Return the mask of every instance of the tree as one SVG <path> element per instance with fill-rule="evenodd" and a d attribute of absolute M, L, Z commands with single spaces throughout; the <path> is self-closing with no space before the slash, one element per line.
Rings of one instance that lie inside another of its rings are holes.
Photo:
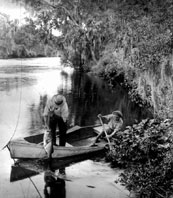
<path fill-rule="evenodd" d="M 63 35 L 58 39 L 57 46 L 59 49 L 63 50 L 65 59 L 69 60 L 73 63 L 74 67 L 86 70 L 93 68 L 95 72 L 104 76 L 108 79 L 110 83 L 114 83 L 118 76 L 123 76 L 122 80 L 125 80 L 126 84 L 132 88 L 129 92 L 132 96 L 132 99 L 138 102 L 138 98 L 143 100 L 154 107 L 154 114 L 159 115 L 173 117 L 173 112 L 172 110 L 173 104 L 172 100 L 173 96 L 172 90 L 173 86 L 172 77 L 173 72 L 171 55 L 173 44 L 173 23 L 172 10 L 173 2 L 170 0 L 126 0 L 122 1 L 118 0 L 91 0 L 87 1 L 83 0 L 56 0 L 52 1 L 34 0 L 21 0 L 27 6 L 29 5 L 32 9 L 38 12 L 34 15 L 39 17 L 40 26 L 43 31 L 43 37 L 48 39 L 52 28 L 59 29 Z"/>

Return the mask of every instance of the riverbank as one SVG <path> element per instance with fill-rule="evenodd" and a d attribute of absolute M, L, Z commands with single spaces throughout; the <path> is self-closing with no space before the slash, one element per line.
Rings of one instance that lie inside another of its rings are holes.
<path fill-rule="evenodd" d="M 173 129 L 173 119 L 160 120 L 162 119 L 146 119 L 139 123 L 128 127 L 124 130 L 122 134 L 117 135 L 112 151 L 109 151 L 108 158 L 114 166 L 119 167 L 123 167 L 125 171 L 120 175 L 120 179 L 121 183 L 125 185 L 127 189 L 131 192 L 135 192 L 137 196 L 135 197 L 158 198 L 163 197 L 168 198 L 172 197 L 173 193 L 172 185 L 173 171 L 173 152 L 172 154 L 173 137 L 172 133 Z"/>

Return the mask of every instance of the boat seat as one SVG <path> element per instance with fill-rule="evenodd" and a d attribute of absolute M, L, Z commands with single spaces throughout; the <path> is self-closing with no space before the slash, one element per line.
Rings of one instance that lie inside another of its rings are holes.
<path fill-rule="evenodd" d="M 101 126 L 96 126 L 98 127 L 94 127 L 94 131 L 98 134 L 99 134 L 103 131 L 103 127 Z"/>

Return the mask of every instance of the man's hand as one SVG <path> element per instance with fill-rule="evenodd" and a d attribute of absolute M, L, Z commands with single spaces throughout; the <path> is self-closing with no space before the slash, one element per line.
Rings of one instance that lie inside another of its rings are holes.
<path fill-rule="evenodd" d="M 44 125 L 44 129 L 49 132 L 52 130 L 46 125 Z"/>
<path fill-rule="evenodd" d="M 107 135 L 107 138 L 112 138 L 112 135 Z"/>
<path fill-rule="evenodd" d="M 71 123 L 70 122 L 69 127 L 74 127 L 74 125 L 75 124 Z"/>
<path fill-rule="evenodd" d="M 102 115 L 100 114 L 99 113 L 97 117 L 99 118 L 102 118 Z"/>

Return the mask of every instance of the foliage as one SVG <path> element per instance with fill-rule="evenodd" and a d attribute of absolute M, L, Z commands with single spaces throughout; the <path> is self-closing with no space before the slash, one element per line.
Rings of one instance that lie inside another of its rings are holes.
<path fill-rule="evenodd" d="M 108 159 L 112 161 L 113 165 L 125 167 L 125 171 L 120 175 L 120 181 L 125 185 L 128 190 L 137 192 L 138 197 L 148 197 L 146 198 L 155 197 L 163 197 L 168 198 L 173 192 L 173 188 L 172 184 L 173 178 L 173 173 L 172 169 L 173 167 L 173 157 L 172 148 L 173 138 L 172 134 L 173 126 L 173 120 L 169 120 L 161 121 L 163 120 L 154 119 L 150 120 L 144 120 L 140 123 L 126 128 L 122 133 L 118 134 L 115 140 L 115 144 L 113 149 L 108 155 Z"/>
<path fill-rule="evenodd" d="M 37 25 L 38 22 L 28 18 L 24 19 L 26 20 L 26 24 L 19 26 L 19 21 L 17 20 L 13 21 L 9 20 L 8 16 L 5 16 L 7 17 L 1 19 L 0 24 L 1 29 L 0 34 L 0 54 L 1 58 L 6 58 L 11 57 L 15 58 L 22 57 L 26 57 L 47 56 L 55 56 L 57 52 L 56 45 L 56 38 L 52 35 L 49 32 L 49 37 L 52 36 L 52 39 L 49 38 L 49 41 L 45 40 L 47 39 L 45 31 L 44 31 L 38 26 Z M 46 49 L 49 48 L 49 50 Z"/>
<path fill-rule="evenodd" d="M 131 87 L 130 92 L 132 99 L 136 101 L 136 96 L 144 100 L 144 104 L 148 103 L 154 107 L 154 114 L 163 117 L 173 117 L 173 104 L 172 100 L 173 94 L 171 90 L 173 89 L 172 79 L 171 77 L 173 72 L 171 52 L 172 54 L 172 39 L 173 27 L 171 23 L 172 17 L 170 10 L 173 5 L 171 1 L 158 2 L 154 1 L 147 1 L 142 3 L 142 1 L 125 1 L 126 5 L 119 4 L 111 16 L 113 19 L 108 18 L 109 25 L 107 28 L 107 36 L 111 38 L 106 45 L 97 64 L 94 68 L 94 71 L 108 78 L 111 84 L 114 84 L 119 74 L 124 76 L 123 81 L 125 78 L 125 83 Z M 136 103 L 139 103 L 138 99 Z M 121 10 L 121 6 L 123 6 Z"/>
<path fill-rule="evenodd" d="M 96 64 L 100 56 L 100 52 L 102 48 L 103 44 L 103 40 L 105 36 L 106 32 L 104 30 L 104 24 L 106 24 L 104 19 L 103 21 L 99 19 L 100 15 L 99 11 L 96 5 L 91 1 L 79 1 L 75 1 L 72 5 L 72 1 L 61 1 L 56 7 L 56 16 L 54 21 L 56 25 L 62 32 L 62 40 L 61 44 L 65 52 L 68 51 L 65 57 L 73 63 L 75 67 L 86 70 L 86 68 L 92 61 L 92 64 Z M 93 11 L 95 7 L 95 12 Z M 58 21 L 56 20 L 58 16 Z"/>
<path fill-rule="evenodd" d="M 51 31 L 51 29 L 57 29 L 63 34 L 59 39 L 58 45 L 60 49 L 64 51 L 64 55 L 67 59 L 73 63 L 75 67 L 86 70 L 88 65 L 95 64 L 99 60 L 101 52 L 106 42 L 109 37 L 107 37 L 108 31 L 107 25 L 108 27 L 107 19 L 110 13 L 106 11 L 107 9 L 107 4 L 103 1 L 95 1 L 91 0 L 87 2 L 83 0 L 80 1 L 76 0 L 71 1 L 67 0 L 57 1 L 50 1 L 46 5 L 45 1 L 37 0 L 32 1 L 30 0 L 17 0 L 21 2 L 25 2 L 25 8 L 31 7 L 35 11 L 34 14 L 40 21 L 40 25 L 44 31 L 44 32 Z M 34 7 L 33 3 L 34 2 L 39 5 Z"/>
<path fill-rule="evenodd" d="M 106 2 L 102 0 L 53 0 L 44 1 L 40 0 L 13 0 L 17 2 L 24 2 L 25 7 L 33 12 L 34 16 L 37 20 L 40 31 L 40 35 L 43 41 L 47 43 L 52 40 L 51 31 L 57 28 L 62 34 L 55 43 L 58 50 L 62 50 L 64 59 L 70 61 L 75 68 L 87 71 L 92 69 L 96 73 L 105 77 L 113 87 L 117 80 L 125 85 L 130 86 L 129 93 L 132 99 L 141 105 L 148 104 L 153 107 L 153 114 L 158 115 L 163 118 L 169 117 L 173 117 L 173 81 L 172 77 L 173 71 L 172 57 L 173 39 L 173 18 L 172 14 L 173 0 L 122 0 L 106 0 Z"/>
<path fill-rule="evenodd" d="M 72 63 L 75 68 L 83 70 L 91 70 L 100 75 L 105 77 L 111 86 L 115 85 L 117 80 L 128 88 L 131 99 L 142 106 L 148 104 L 153 107 L 153 112 L 156 117 L 167 118 L 167 117 L 173 118 L 173 60 L 172 56 L 173 40 L 173 15 L 172 10 L 173 4 L 172 0 L 100 0 L 53 0 L 13 0 L 16 2 L 24 2 L 25 7 L 33 12 L 36 21 L 28 21 L 27 25 L 16 29 L 16 26 L 10 22 L 3 24 L 0 34 L 3 38 L 0 43 L 1 48 L 5 49 L 5 55 L 12 54 L 10 46 L 19 55 L 42 51 L 50 51 L 56 48 L 63 51 L 64 58 Z M 172 154 L 171 150 L 172 138 L 172 121 L 152 120 L 146 120 L 137 125 L 128 128 L 120 135 L 117 138 L 114 149 L 109 156 L 113 163 L 126 167 L 125 172 L 121 175 L 122 181 L 129 190 L 133 190 L 139 192 L 139 196 L 154 197 L 169 197 L 169 193 L 172 193 Z M 58 38 L 54 38 L 52 34 L 52 29 L 57 29 L 63 34 Z"/>
<path fill-rule="evenodd" d="M 7 57 L 10 52 L 11 54 L 12 49 L 14 45 L 14 43 L 12 39 L 11 39 L 14 35 L 14 31 L 15 33 L 17 21 L 13 21 L 15 22 L 13 23 L 10 21 L 8 16 L 4 14 L 2 15 L 1 13 L 0 18 L 0 56 Z"/>

